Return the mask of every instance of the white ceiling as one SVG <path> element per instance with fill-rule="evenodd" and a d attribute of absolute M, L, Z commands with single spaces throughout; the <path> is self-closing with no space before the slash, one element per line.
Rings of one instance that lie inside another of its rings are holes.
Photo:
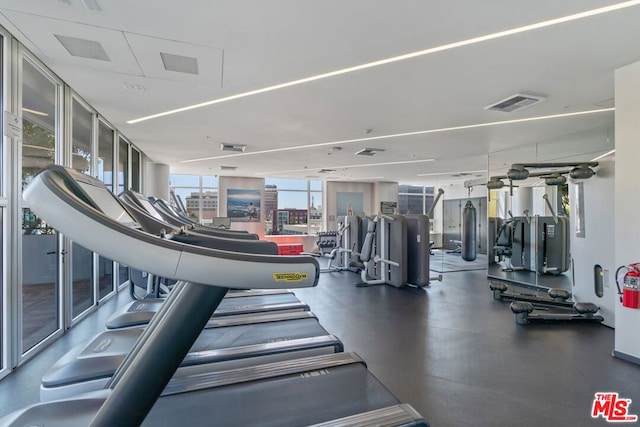
<path fill-rule="evenodd" d="M 447 181 L 452 173 L 486 170 L 490 154 L 493 166 L 525 161 L 567 159 L 572 153 L 593 158 L 611 146 L 613 112 L 338 144 L 342 150 L 332 150 L 333 143 L 304 149 L 307 145 L 598 109 L 613 105 L 615 69 L 640 59 L 640 5 L 625 9 L 239 99 L 134 124 L 125 122 L 147 115 L 416 51 L 618 3 L 598 0 L 494 0 L 490 1 L 364 0 L 287 1 L 283 0 L 227 0 L 157 1 L 95 0 L 101 10 L 89 10 L 83 0 L 3 0 L 0 4 L 0 22 L 155 162 L 170 164 L 173 173 L 220 174 L 220 166 L 238 166 L 230 175 L 301 178 L 318 175 L 318 168 L 337 168 L 331 179 L 367 179 L 420 183 Z M 53 34 L 99 42 L 111 60 L 107 62 L 71 56 Z M 518 92 L 547 97 L 546 101 L 513 113 L 486 111 L 484 107 Z M 159 52 L 198 58 L 199 75 L 165 71 Z M 220 143 L 247 144 L 246 155 L 230 157 L 220 150 Z M 354 156 L 355 151 L 368 147 L 386 150 L 373 157 Z M 541 150 L 534 144 L 547 141 L 559 151 Z M 258 154 L 254 152 L 291 147 L 300 149 Z M 184 163 L 188 159 L 218 157 L 212 160 Z M 392 162 L 397 164 L 357 167 L 367 164 Z M 145 90 L 131 90 L 130 86 L 141 85 Z"/>

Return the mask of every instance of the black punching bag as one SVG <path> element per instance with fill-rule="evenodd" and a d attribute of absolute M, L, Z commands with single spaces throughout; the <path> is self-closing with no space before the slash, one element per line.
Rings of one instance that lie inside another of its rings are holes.
<path fill-rule="evenodd" d="M 462 235 L 461 256 L 464 261 L 474 261 L 476 258 L 476 210 L 471 201 L 468 200 L 463 210 L 462 217 Z"/>

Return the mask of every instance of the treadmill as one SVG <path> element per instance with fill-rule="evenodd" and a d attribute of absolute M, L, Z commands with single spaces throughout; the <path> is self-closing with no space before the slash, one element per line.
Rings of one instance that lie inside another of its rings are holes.
<path fill-rule="evenodd" d="M 146 232 L 160 235 L 167 232 L 178 233 L 178 237 L 173 237 L 176 241 L 236 252 L 248 252 L 252 253 L 277 254 L 277 246 L 274 242 L 262 241 L 258 243 L 254 240 L 247 242 L 243 239 L 235 239 L 245 231 L 233 231 L 233 235 L 229 232 L 230 237 L 197 233 L 195 229 L 189 231 L 166 222 L 149 200 L 140 193 L 130 190 L 125 190 L 118 196 L 127 211 L 141 227 Z M 228 293 L 226 297 L 240 297 L 256 295 L 266 295 L 292 293 L 289 289 L 272 289 L 250 290 L 234 290 Z M 160 299 L 159 292 L 148 285 L 146 299 L 155 294 Z M 134 300 L 142 299 L 135 296 L 133 289 L 136 285 L 132 281 L 130 285 L 132 289 L 131 295 Z M 150 284 L 153 280 L 150 274 L 146 281 Z M 212 244 L 211 237 L 218 238 Z"/>
<path fill-rule="evenodd" d="M 273 313 L 261 315 L 242 315 L 210 320 L 182 362 L 174 378 L 182 377 L 203 371 L 216 372 L 234 368 L 297 358 L 341 352 L 345 349 L 338 338 L 328 333 L 320 324 L 315 315 L 309 312 Z M 40 388 L 40 399 L 42 402 L 67 398 L 83 393 L 102 389 L 117 369 L 143 332 L 141 327 L 100 332 L 87 343 L 77 346 L 69 351 L 44 374 Z"/>
<path fill-rule="evenodd" d="M 277 312 L 291 312 L 310 311 L 309 306 L 301 301 L 292 293 L 269 295 L 249 295 L 242 297 L 225 297 L 211 317 L 216 318 L 245 314 L 253 314 Z M 168 299 L 164 298 L 148 298 L 141 300 L 136 300 L 118 309 L 106 322 L 106 329 L 120 329 L 147 325 Z"/>
<path fill-rule="evenodd" d="M 129 191 L 124 191 L 119 197 L 127 212 L 144 231 L 152 234 L 161 235 L 172 231 L 172 240 L 193 245 L 234 252 L 273 255 L 277 255 L 277 246 L 274 242 L 233 239 L 210 235 L 204 235 L 182 229 L 178 229 L 171 224 L 164 222 L 159 214 L 142 195 Z M 233 315 L 276 312 L 309 311 L 309 306 L 301 301 L 289 290 L 266 290 L 259 292 L 255 291 L 242 291 L 229 296 L 223 300 L 212 317 L 219 317 Z M 107 321 L 106 329 L 119 329 L 146 325 L 164 303 L 165 298 L 146 298 L 141 300 L 137 300 L 117 310 Z"/>
<path fill-rule="evenodd" d="M 170 295 L 160 312 L 147 327 L 104 390 L 86 394 L 79 398 L 34 405 L 0 419 L 0 425 L 93 426 L 179 425 L 188 420 L 190 425 L 347 425 L 426 426 L 426 422 L 411 408 L 402 405 L 367 370 L 362 360 L 352 353 L 341 353 L 267 364 L 215 373 L 201 373 L 170 382 L 174 373 L 227 291 L 221 284 L 241 289 L 257 283 L 261 288 L 310 287 L 317 285 L 320 267 L 314 258 L 240 254 L 186 245 L 138 231 L 135 224 L 101 182 L 72 170 L 55 165 L 46 168 L 36 176 L 24 193 L 25 199 L 36 214 L 74 241 L 95 252 L 138 269 L 181 281 Z"/>
<path fill-rule="evenodd" d="M 167 203 L 163 199 L 152 198 L 152 204 L 159 214 L 163 217 L 164 221 L 176 227 L 183 228 L 197 232 L 197 233 L 221 237 L 251 240 L 258 240 L 258 234 L 250 233 L 244 231 L 228 230 L 221 230 L 203 226 L 189 219 L 175 213 Z"/>

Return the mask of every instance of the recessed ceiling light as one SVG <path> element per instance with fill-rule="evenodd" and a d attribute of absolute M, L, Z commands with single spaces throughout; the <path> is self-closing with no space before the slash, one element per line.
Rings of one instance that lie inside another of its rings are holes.
<path fill-rule="evenodd" d="M 127 121 L 128 124 L 133 124 L 148 120 L 238 99 L 306 83 L 392 63 L 458 48 L 544 28 L 563 23 L 587 18 L 639 5 L 640 0 L 632 0 L 569 15 L 523 26 L 467 39 L 388 58 L 316 75 L 275 85 L 208 101 L 134 119 Z"/>
<path fill-rule="evenodd" d="M 253 155 L 315 148 L 332 145 L 339 145 L 351 143 L 404 137 L 461 130 L 487 127 L 501 125 L 520 123 L 544 120 L 599 113 L 615 111 L 614 107 L 605 109 L 591 110 L 551 115 L 509 120 L 457 126 L 453 127 L 431 129 L 401 133 L 337 141 L 280 148 L 227 155 L 192 159 L 180 161 L 180 163 L 187 163 L 203 161 L 229 157 Z"/>

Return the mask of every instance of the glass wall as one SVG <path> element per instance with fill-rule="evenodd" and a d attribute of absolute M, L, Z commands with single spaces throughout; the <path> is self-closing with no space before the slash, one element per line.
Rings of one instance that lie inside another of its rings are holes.
<path fill-rule="evenodd" d="M 116 193 L 119 194 L 129 188 L 130 179 L 129 174 L 129 144 L 125 139 L 120 137 L 118 140 L 118 156 L 117 191 Z M 125 283 L 129 280 L 129 269 L 127 265 L 119 264 L 118 285 Z"/>
<path fill-rule="evenodd" d="M 67 240 L 41 218 L 36 215 L 22 198 L 22 192 L 43 168 L 53 164 L 64 164 L 86 174 L 97 176 L 111 189 L 124 189 L 130 185 L 139 189 L 142 185 L 141 163 L 144 153 L 132 149 L 126 139 L 104 121 L 96 119 L 96 112 L 23 47 L 0 28 L 0 104 L 3 110 L 22 119 L 22 136 L 21 140 L 3 134 L 0 138 L 0 279 L 0 377 L 6 375 L 11 367 L 18 366 L 42 349 L 74 324 L 73 320 L 95 307 L 97 296 L 103 298 L 115 292 L 115 273 L 113 261 L 100 258 L 85 248 Z M 4 114 L 0 114 L 0 128 L 4 128 Z M 4 61 L 14 59 L 18 62 L 7 65 Z M 9 75 L 1 74 L 7 69 L 14 71 Z"/>
<path fill-rule="evenodd" d="M 98 178 L 111 190 L 113 190 L 114 150 L 114 144 L 115 132 L 107 124 L 100 120 L 98 126 Z M 114 278 L 113 274 L 114 268 L 114 262 L 104 257 L 99 257 L 97 266 L 98 272 L 98 297 L 100 301 L 114 291 Z"/>
<path fill-rule="evenodd" d="M 141 155 L 139 151 L 132 148 L 131 153 L 131 189 L 140 193 L 141 189 L 140 183 L 141 169 Z"/>
<path fill-rule="evenodd" d="M 129 172 L 128 168 L 129 160 L 129 144 L 123 138 L 119 138 L 118 147 L 118 172 L 117 177 L 118 181 L 117 186 L 117 194 L 119 194 L 125 190 L 129 188 Z"/>
<path fill-rule="evenodd" d="M 3 372 L 5 364 L 5 324 L 4 297 L 5 293 L 4 278 L 5 271 L 4 242 L 4 208 L 6 204 L 3 185 L 4 175 L 4 137 L 0 135 L 0 373 Z M 4 67 L 4 38 L 0 33 L 0 105 L 4 105 L 4 77 L 3 73 Z M 0 128 L 4 130 L 4 115 L 0 115 Z"/>
<path fill-rule="evenodd" d="M 72 297 L 72 318 L 75 318 L 94 304 L 93 253 L 85 248 L 73 242 L 72 247 L 72 267 L 71 271 Z M 93 131 L 94 113 L 74 98 L 72 102 L 72 168 L 80 172 L 88 175 L 92 174 Z"/>
<path fill-rule="evenodd" d="M 322 181 L 287 179 L 270 179 L 265 179 L 264 205 L 265 235 L 294 235 L 315 234 L 321 230 L 322 222 Z"/>
<path fill-rule="evenodd" d="M 27 208 L 22 209 L 22 279 L 21 283 L 22 297 L 22 348 L 23 354 L 56 331 L 60 329 L 59 313 L 60 299 L 58 282 L 59 254 L 60 255 L 58 233 Z M 21 180 L 23 189 L 29 184 L 40 169 L 56 162 L 58 126 L 58 106 L 60 86 L 25 57 L 22 62 L 22 98 L 21 113 L 23 120 L 23 134 L 21 172 Z"/>
<path fill-rule="evenodd" d="M 4 350 L 5 346 L 4 342 L 5 338 L 4 331 L 5 333 L 4 316 L 4 296 L 5 292 L 4 283 L 4 267 L 5 261 L 2 241 L 4 243 L 4 208 L 0 206 L 0 279 L 0 372 L 4 371 Z M 1 51 L 0 53 L 0 59 L 1 57 Z M 0 119 L 1 124 L 2 119 Z M 1 39 L 0 44 L 1 46 Z"/>

